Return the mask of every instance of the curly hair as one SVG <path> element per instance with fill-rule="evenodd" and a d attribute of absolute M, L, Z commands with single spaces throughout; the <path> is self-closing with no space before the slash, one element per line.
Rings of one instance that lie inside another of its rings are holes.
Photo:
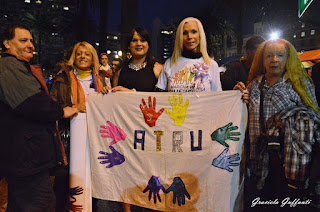
<path fill-rule="evenodd" d="M 285 66 L 285 72 L 290 80 L 294 90 L 296 91 L 303 101 L 306 104 L 319 113 L 319 110 L 316 105 L 312 98 L 310 93 L 308 93 L 307 88 L 305 81 L 309 81 L 313 84 L 312 80 L 305 70 L 302 64 L 294 47 L 291 43 L 286 40 L 282 39 L 278 39 L 274 40 L 269 40 L 264 42 L 259 46 L 257 50 L 250 70 L 247 85 L 256 78 L 262 75 L 264 75 L 266 70 L 263 63 L 263 56 L 265 51 L 268 44 L 274 43 L 278 43 L 283 44 L 286 48 L 288 56 Z"/>

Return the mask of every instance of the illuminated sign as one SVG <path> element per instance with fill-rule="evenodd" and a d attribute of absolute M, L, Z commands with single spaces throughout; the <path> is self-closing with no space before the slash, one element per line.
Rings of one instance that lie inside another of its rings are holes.
<path fill-rule="evenodd" d="M 299 8 L 298 17 L 300 18 L 304 13 L 309 6 L 313 0 L 299 0 Z"/>

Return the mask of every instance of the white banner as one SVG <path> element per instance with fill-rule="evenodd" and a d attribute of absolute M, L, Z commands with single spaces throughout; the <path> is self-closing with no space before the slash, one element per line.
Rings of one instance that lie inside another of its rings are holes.
<path fill-rule="evenodd" d="M 106 95 L 98 94 L 90 94 L 87 99 L 87 118 L 90 146 L 92 182 L 92 196 L 101 199 L 124 202 L 156 210 L 167 211 L 179 210 L 184 211 L 238 211 L 242 204 L 243 171 L 244 167 L 240 165 L 247 119 L 247 112 L 246 105 L 242 103 L 240 91 L 225 91 L 223 92 L 193 93 L 182 93 L 122 92 L 110 93 Z"/>

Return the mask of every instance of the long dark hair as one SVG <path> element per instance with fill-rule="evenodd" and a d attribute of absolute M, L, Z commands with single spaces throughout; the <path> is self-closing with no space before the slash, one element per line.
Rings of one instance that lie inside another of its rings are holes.
<path fill-rule="evenodd" d="M 147 63 L 151 61 L 153 57 L 152 57 L 150 53 L 151 45 L 151 39 L 149 33 L 145 28 L 140 27 L 136 27 L 131 30 L 131 33 L 127 40 L 126 47 L 128 50 L 130 45 L 130 44 L 133 38 L 135 32 L 137 32 L 137 33 L 141 38 L 146 40 L 149 46 L 149 47 L 146 58 Z"/>

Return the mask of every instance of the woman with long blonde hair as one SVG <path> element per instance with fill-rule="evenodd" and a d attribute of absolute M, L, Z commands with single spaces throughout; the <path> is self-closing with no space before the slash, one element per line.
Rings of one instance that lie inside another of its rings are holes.
<path fill-rule="evenodd" d="M 189 17 L 183 20 L 179 25 L 177 30 L 174 51 L 172 57 L 166 61 L 162 73 L 161 73 L 156 87 L 161 90 L 167 90 L 173 92 L 194 92 L 221 91 L 220 76 L 217 63 L 208 56 L 207 49 L 206 36 L 202 24 L 197 18 Z"/>
<path fill-rule="evenodd" d="M 69 106 L 77 108 L 80 112 L 85 113 L 86 109 L 85 103 L 88 94 L 94 92 L 99 92 L 106 93 L 108 88 L 105 84 L 105 82 L 99 75 L 99 61 L 97 53 L 93 46 L 87 42 L 83 41 L 84 42 L 78 42 L 73 48 L 73 50 L 69 60 L 60 67 L 62 67 L 54 81 L 50 94 L 54 101 L 58 102 L 63 107 Z M 61 167 L 57 175 L 56 173 L 54 188 L 56 196 L 56 211 L 65 211 L 69 206 L 69 194 L 68 196 L 69 188 L 69 167 Z M 65 135 L 69 135 L 70 126 L 69 119 L 59 122 L 59 130 Z M 70 138 L 69 136 L 63 136 L 62 139 L 68 156 L 69 156 Z"/>

